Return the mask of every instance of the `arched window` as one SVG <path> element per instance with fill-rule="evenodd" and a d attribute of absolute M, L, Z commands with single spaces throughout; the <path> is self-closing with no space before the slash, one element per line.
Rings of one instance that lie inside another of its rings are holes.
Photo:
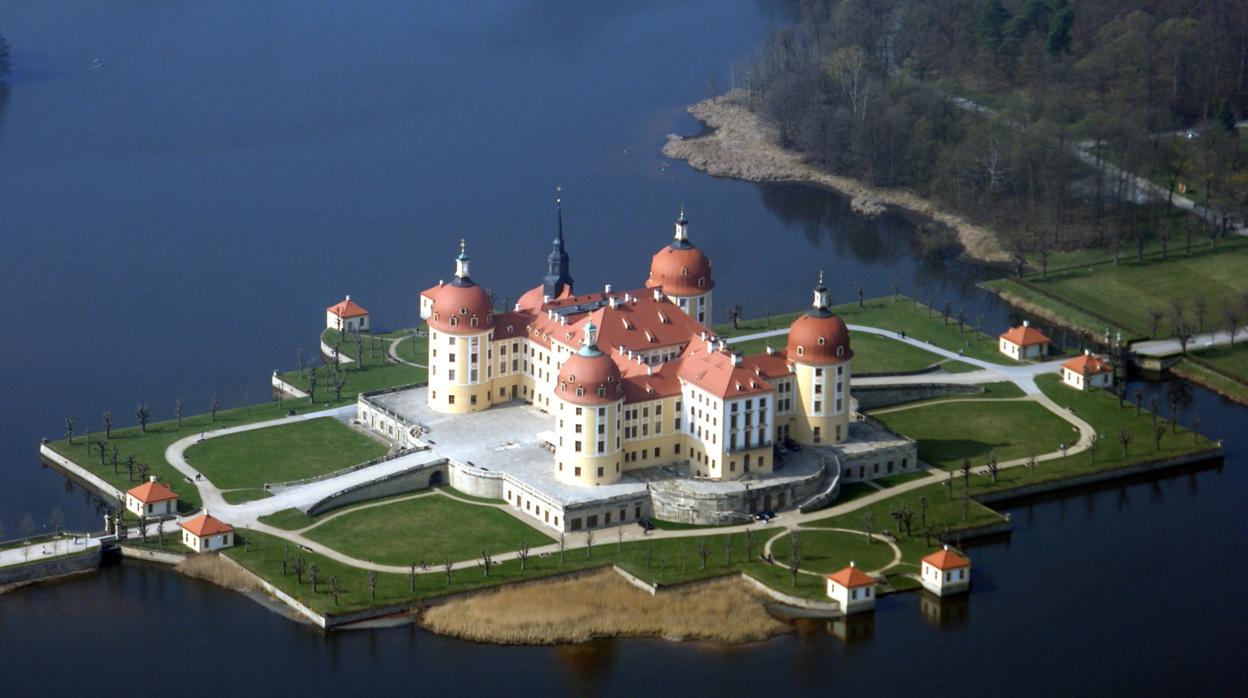
<path fill-rule="evenodd" d="M 599 397 L 605 397 L 607 392 L 605 386 L 599 386 L 598 391 L 598 393 Z"/>
<path fill-rule="evenodd" d="M 687 267 L 682 267 L 682 268 L 681 272 L 682 276 L 687 276 L 689 275 L 689 271 Z"/>
<path fill-rule="evenodd" d="M 453 316 L 449 319 L 449 323 L 452 327 L 457 326 L 457 318 Z"/>
<path fill-rule="evenodd" d="M 460 314 L 463 315 L 467 315 L 468 312 L 466 307 L 461 307 L 460 310 Z"/>
<path fill-rule="evenodd" d="M 578 386 L 576 390 L 576 394 L 579 398 L 580 397 L 584 396 L 584 389 L 582 386 Z"/>
<path fill-rule="evenodd" d="M 701 288 L 705 288 L 705 277 L 699 277 L 698 282 L 698 287 Z"/>
<path fill-rule="evenodd" d="M 479 323 L 478 322 L 478 318 L 474 315 L 470 320 L 470 326 L 473 327 L 477 327 Z"/>
<path fill-rule="evenodd" d="M 821 337 L 818 338 L 818 343 L 821 347 L 822 346 L 826 344 L 826 342 L 825 338 L 821 336 Z"/>
<path fill-rule="evenodd" d="M 797 348 L 797 354 L 800 356 L 804 356 L 804 347 L 800 345 Z"/>
<path fill-rule="evenodd" d="M 439 321 L 439 313 L 435 311 L 433 314 L 433 319 L 435 322 Z"/>
<path fill-rule="evenodd" d="M 560 382 L 560 391 L 565 391 L 567 386 L 566 387 L 566 382 Z"/>
<path fill-rule="evenodd" d="M 841 358 L 844 354 L 844 346 L 839 346 L 837 349 L 837 356 Z"/>

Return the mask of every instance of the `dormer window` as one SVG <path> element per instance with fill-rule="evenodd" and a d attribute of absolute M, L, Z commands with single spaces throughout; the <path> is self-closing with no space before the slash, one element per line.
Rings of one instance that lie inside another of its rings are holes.
<path fill-rule="evenodd" d="M 578 386 L 576 390 L 576 394 L 579 398 L 580 397 L 584 396 L 584 389 L 582 386 Z"/>
<path fill-rule="evenodd" d="M 821 347 L 822 346 L 826 344 L 826 342 L 825 338 L 821 336 L 821 337 L 818 338 L 818 343 Z"/>
<path fill-rule="evenodd" d="M 439 313 L 435 311 L 432 316 L 435 322 L 439 321 Z"/>
<path fill-rule="evenodd" d="M 474 315 L 470 320 L 470 326 L 473 327 L 477 327 L 479 323 L 478 322 L 478 318 Z"/>
<path fill-rule="evenodd" d="M 461 307 L 460 310 L 460 314 L 463 315 L 467 315 L 468 311 L 466 307 Z"/>
<path fill-rule="evenodd" d="M 837 349 L 837 356 L 841 358 L 844 354 L 844 346 L 839 346 Z"/>
<path fill-rule="evenodd" d="M 605 397 L 607 392 L 605 386 L 599 386 L 598 391 L 598 396 L 601 397 Z"/>
<path fill-rule="evenodd" d="M 705 288 L 705 277 L 699 277 L 698 282 L 698 287 L 701 288 Z"/>
<path fill-rule="evenodd" d="M 453 316 L 449 318 L 449 323 L 452 327 L 457 326 L 457 320 L 459 320 L 455 317 Z"/>
<path fill-rule="evenodd" d="M 561 381 L 560 384 L 560 391 L 565 391 L 567 386 L 566 383 Z"/>
<path fill-rule="evenodd" d="M 800 356 L 804 356 L 804 347 L 800 345 L 797 348 L 797 354 Z"/>

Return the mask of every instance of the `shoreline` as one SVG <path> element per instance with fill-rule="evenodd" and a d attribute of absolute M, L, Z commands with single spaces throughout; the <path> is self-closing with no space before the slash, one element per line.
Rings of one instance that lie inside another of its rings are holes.
<path fill-rule="evenodd" d="M 808 184 L 830 189 L 847 196 L 854 211 L 868 217 L 878 216 L 891 206 L 901 208 L 943 224 L 953 231 L 967 256 L 979 262 L 999 264 L 1009 261 L 1009 254 L 1001 248 L 993 232 L 945 210 L 931 201 L 909 191 L 874 187 L 853 178 L 826 172 L 806 162 L 801 154 L 781 147 L 774 127 L 743 105 L 738 90 L 702 101 L 688 107 L 687 111 L 708 129 L 705 133 L 687 137 L 669 133 L 661 152 L 667 157 L 686 161 L 693 168 L 714 176 L 761 182 Z"/>

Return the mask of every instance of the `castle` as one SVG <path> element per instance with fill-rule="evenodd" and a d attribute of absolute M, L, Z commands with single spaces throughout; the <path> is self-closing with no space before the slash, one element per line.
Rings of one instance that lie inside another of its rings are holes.
<path fill-rule="evenodd" d="M 592 486 L 615 483 L 627 471 L 689 460 L 695 477 L 723 480 L 772 471 L 773 447 L 790 439 L 803 444 L 838 443 L 846 438 L 850 414 L 849 387 L 853 354 L 846 324 L 828 310 L 830 296 L 820 280 L 811 309 L 792 323 L 786 349 L 746 357 L 732 350 L 708 328 L 712 316 L 714 283 L 709 258 L 689 240 L 689 224 L 682 210 L 671 243 L 654 254 L 645 288 L 574 295 L 560 209 L 557 230 L 543 283 L 524 294 L 510 311 L 495 313 L 488 293 L 469 275 L 469 258 L 462 243 L 453 279 L 421 293 L 421 316 L 429 324 L 429 408 L 446 414 L 485 410 L 498 403 L 522 399 L 556 417 L 554 452 L 556 478 L 569 484 Z"/>
<path fill-rule="evenodd" d="M 797 506 L 822 506 L 836 498 L 842 480 L 861 480 L 918 470 L 914 443 L 856 415 L 850 391 L 853 358 L 848 327 L 830 309 L 830 296 L 820 275 L 809 310 L 792 321 L 784 348 L 743 356 L 710 329 L 715 286 L 708 257 L 690 241 L 688 221 L 682 209 L 671 241 L 653 255 L 643 288 L 575 294 L 560 205 L 556 200 L 556 233 L 541 281 L 506 311 L 496 311 L 491 294 L 471 277 L 467 245 L 461 240 L 453 277 L 420 293 L 420 313 L 428 328 L 428 384 L 360 395 L 356 421 L 413 455 L 414 468 L 403 483 L 446 483 L 471 494 L 504 500 L 517 511 L 559 531 L 578 531 L 654 517 L 694 524 L 738 522 L 754 513 Z"/>

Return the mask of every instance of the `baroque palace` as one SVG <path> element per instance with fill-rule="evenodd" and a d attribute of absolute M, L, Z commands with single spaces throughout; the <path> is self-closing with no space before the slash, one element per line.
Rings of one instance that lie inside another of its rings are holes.
<path fill-rule="evenodd" d="M 494 463 L 451 463 L 446 474 L 451 483 L 477 492 L 466 476 L 475 469 L 503 479 L 497 490 L 485 488 L 556 529 L 573 530 L 655 516 L 697 523 L 721 522 L 766 509 L 796 506 L 821 492 L 834 499 L 841 479 L 874 477 L 918 468 L 912 442 L 856 419 L 849 394 L 853 354 L 847 325 L 829 310 L 830 298 L 820 276 L 810 309 L 791 324 L 785 347 L 745 356 L 710 330 L 715 284 L 709 257 L 691 242 L 684 210 L 676 220 L 673 239 L 653 255 L 644 288 L 575 294 L 563 232 L 562 210 L 557 200 L 557 230 L 541 284 L 524 293 L 510 310 L 496 311 L 490 294 L 472 278 L 466 245 L 461 241 L 453 277 L 421 292 L 419 313 L 428 326 L 428 381 L 419 408 L 397 397 L 361 404 L 360 421 L 385 434 L 394 435 L 418 423 L 422 438 L 433 438 L 438 426 L 480 414 L 479 420 L 526 403 L 549 424 L 535 437 L 548 453 L 543 474 L 508 463 L 524 459 L 517 450 L 510 459 L 501 446 Z M 527 434 L 517 434 L 507 444 L 519 448 Z M 846 468 L 874 457 L 870 467 Z"/>

